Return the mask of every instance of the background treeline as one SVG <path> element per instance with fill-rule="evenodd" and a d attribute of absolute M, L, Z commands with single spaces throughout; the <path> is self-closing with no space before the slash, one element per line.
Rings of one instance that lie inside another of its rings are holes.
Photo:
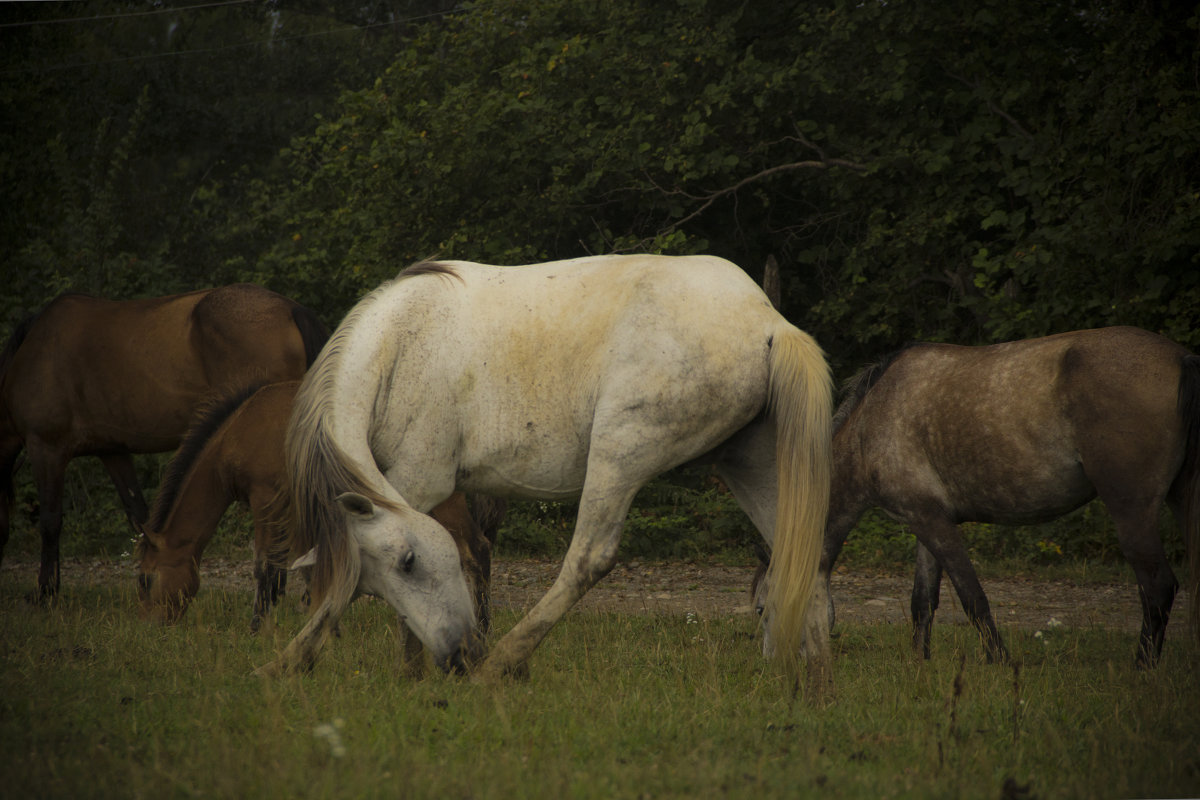
<path fill-rule="evenodd" d="M 504 0 L 470 3 L 387 0 L 366 4 L 284 2 L 0 4 L 0 270 L 0 334 L 63 290 L 126 298 L 250 280 L 297 298 L 334 325 L 355 299 L 413 261 L 434 255 L 510 264 L 614 251 L 711 252 L 732 259 L 757 277 L 769 257 L 781 266 L 784 314 L 822 341 L 840 378 L 911 339 L 983 343 L 1108 324 L 1136 324 L 1200 349 L 1200 15 L 1193 6 L 1156 0 L 907 3 L 807 2 Z M 716 540 L 731 541 L 719 490 L 690 475 L 655 487 L 639 505 L 632 545 L 701 518 Z M 535 506 L 517 512 L 551 528 L 555 511 Z M 1038 532 L 1029 546 L 1051 556 L 1059 545 Z"/>

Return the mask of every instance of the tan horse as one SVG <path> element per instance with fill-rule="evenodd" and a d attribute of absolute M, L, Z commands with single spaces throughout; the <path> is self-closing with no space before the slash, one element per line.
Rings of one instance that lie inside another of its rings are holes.
<path fill-rule="evenodd" d="M 140 571 L 137 588 L 144 617 L 171 623 L 183 614 L 200 587 L 200 560 L 224 513 L 235 502 L 247 502 L 253 515 L 256 589 L 251 626 L 254 631 L 284 589 L 289 551 L 290 507 L 283 454 L 285 430 L 299 382 L 293 381 L 260 386 L 253 385 L 206 403 L 197 414 L 181 446 L 168 468 L 138 548 Z M 477 499 L 480 506 L 486 505 L 487 529 L 482 531 L 470 514 L 465 496 L 457 493 L 434 509 L 431 515 L 450 531 L 458 544 L 461 559 L 482 618 L 489 619 L 488 591 L 492 543 L 504 512 L 485 498 Z"/>
<path fill-rule="evenodd" d="M 816 579 L 828 499 L 831 393 L 828 367 L 816 342 L 777 313 L 754 281 L 735 265 L 714 257 L 606 256 L 513 268 L 457 262 L 418 265 L 364 299 L 346 316 L 302 384 L 287 436 L 288 469 L 299 511 L 297 535 L 315 543 L 314 615 L 267 672 L 309 666 L 360 586 L 367 581 L 403 615 L 443 669 L 462 668 L 482 647 L 454 545 L 444 529 L 423 513 L 456 491 L 545 499 L 580 498 L 574 533 L 558 577 L 545 597 L 494 646 L 477 674 L 484 681 L 523 670 L 529 656 L 565 612 L 614 566 L 625 516 L 636 492 L 657 474 L 691 460 L 710 460 L 773 550 L 769 600 L 776 652 L 793 667 L 803 648 L 820 679 L 829 660 L 824 588 Z"/>
<path fill-rule="evenodd" d="M 38 585 L 43 598 L 59 589 L 59 547 L 64 473 L 69 460 L 82 455 L 97 455 L 109 471 L 131 523 L 145 521 L 147 510 L 133 469 L 132 453 L 163 452 L 177 447 L 201 398 L 215 390 L 256 380 L 287 380 L 302 377 L 324 342 L 327 332 L 313 313 L 289 299 L 258 286 L 242 284 L 165 297 L 119 301 L 64 294 L 18 327 L 0 354 L 0 555 L 7 541 L 13 500 L 13 474 L 21 449 L 27 451 L 38 495 L 42 549 Z"/>
<path fill-rule="evenodd" d="M 1158 513 L 1165 500 L 1171 506 L 1189 549 L 1193 622 L 1200 607 L 1196 594 L 1200 573 L 1200 358 L 1162 336 L 1134 328 L 1112 327 L 981 347 L 925 344 L 910 347 L 853 378 L 834 422 L 831 501 L 822 572 L 826 582 L 847 535 L 866 508 L 877 506 L 910 528 L 918 539 L 918 567 L 913 593 L 914 647 L 929 657 L 931 620 L 938 605 L 942 568 L 948 573 L 968 618 L 979 630 L 990 662 L 1008 656 L 957 526 L 964 520 L 1014 525 L 1048 522 L 1099 496 L 1113 518 L 1120 547 L 1136 574 L 1143 615 L 1136 662 L 1152 666 L 1161 654 L 1167 622 L 1178 586 L 1158 533 Z"/>

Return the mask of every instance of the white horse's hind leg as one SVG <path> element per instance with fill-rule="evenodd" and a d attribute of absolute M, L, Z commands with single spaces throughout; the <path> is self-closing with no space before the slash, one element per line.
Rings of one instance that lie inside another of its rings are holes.
<path fill-rule="evenodd" d="M 772 424 L 760 418 L 744 428 L 723 444 L 716 454 L 715 467 L 718 474 L 769 546 L 773 544 L 778 488 L 778 479 L 775 455 L 775 432 Z"/>
<path fill-rule="evenodd" d="M 740 431 L 720 448 L 716 454 L 715 469 L 769 546 L 773 544 L 778 492 L 778 475 L 775 450 L 776 438 L 773 424 L 769 420 L 759 419 Z M 821 693 L 831 682 L 831 654 L 829 639 L 833 610 L 827 582 L 817 579 L 805 619 L 801 654 L 809 666 L 809 686 Z M 764 651 L 769 656 L 770 640 L 764 640 Z"/>
<path fill-rule="evenodd" d="M 551 629 L 582 596 L 614 567 L 624 521 L 639 486 L 620 485 L 595 488 L 599 483 L 590 471 L 581 499 L 574 534 L 559 574 L 553 585 L 541 599 L 493 648 L 475 674 L 478 681 L 493 682 L 504 676 L 523 673 L 528 658 Z"/>

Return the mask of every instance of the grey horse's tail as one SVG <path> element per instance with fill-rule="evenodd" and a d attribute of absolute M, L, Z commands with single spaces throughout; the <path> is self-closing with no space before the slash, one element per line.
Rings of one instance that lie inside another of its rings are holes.
<path fill-rule="evenodd" d="M 1180 501 L 1180 525 L 1187 548 L 1189 565 L 1188 589 L 1190 610 L 1189 619 L 1193 637 L 1200 642 L 1200 356 L 1190 354 L 1183 357 L 1178 392 L 1178 409 L 1185 428 L 1185 456 L 1183 466 L 1176 480 L 1176 487 Z"/>

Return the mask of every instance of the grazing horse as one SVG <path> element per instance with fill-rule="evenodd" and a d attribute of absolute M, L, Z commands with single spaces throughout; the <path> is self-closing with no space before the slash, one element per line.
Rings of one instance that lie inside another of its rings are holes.
<path fill-rule="evenodd" d="M 313 312 L 283 296 L 254 285 L 240 284 L 165 297 L 119 301 L 64 294 L 18 327 L 0 354 L 0 556 L 7 541 L 13 498 L 13 471 L 22 448 L 28 454 L 38 495 L 42 549 L 38 585 L 41 598 L 56 594 L 60 584 L 59 561 L 63 483 L 67 463 L 79 455 L 97 455 L 106 466 L 131 523 L 146 521 L 147 509 L 136 479 L 131 454 L 168 451 L 179 445 L 195 406 L 207 392 L 256 380 L 284 380 L 301 378 L 328 334 Z"/>
<path fill-rule="evenodd" d="M 143 616 L 170 623 L 180 618 L 199 588 L 199 564 L 204 550 L 228 507 L 236 501 L 248 503 L 253 516 L 256 590 L 251 626 L 254 631 L 282 592 L 286 578 L 290 509 L 284 460 L 284 438 L 299 380 L 262 386 L 254 384 L 202 403 L 179 449 L 168 466 L 138 548 L 139 565 L 138 590 Z M 469 513 L 465 496 L 457 492 L 430 513 L 453 535 L 481 617 L 488 618 L 488 589 L 492 543 L 503 512 L 489 517 L 487 530 L 480 530 Z"/>
<path fill-rule="evenodd" d="M 824 587 L 816 580 L 828 494 L 831 393 L 828 365 L 813 339 L 780 316 L 754 282 L 734 264 L 713 257 L 605 256 L 518 267 L 451 262 L 416 265 L 365 298 L 346 316 L 301 386 L 287 436 L 287 459 L 301 532 L 315 541 L 314 615 L 265 673 L 309 666 L 357 588 L 367 582 L 398 609 L 443 669 L 460 668 L 482 649 L 454 546 L 444 529 L 422 513 L 456 490 L 541 499 L 580 498 L 575 530 L 559 575 L 545 596 L 496 644 L 475 675 L 483 681 L 522 671 L 536 646 L 575 602 L 613 567 L 626 513 L 638 489 L 662 471 L 696 459 L 711 461 L 773 550 L 770 599 L 779 655 L 794 665 L 802 647 L 819 679 L 827 676 L 828 629 L 805 626 L 806 607 L 825 607 Z"/>
<path fill-rule="evenodd" d="M 834 420 L 833 477 L 822 574 L 826 582 L 847 535 L 867 507 L 877 506 L 912 530 L 918 540 L 918 563 L 911 607 L 914 624 L 913 645 L 929 658 L 932 618 L 938 605 L 942 567 L 949 575 L 966 614 L 981 634 L 989 662 L 1008 657 L 983 591 L 956 526 L 965 520 L 1012 525 L 1048 522 L 1100 496 L 1114 521 L 1120 546 L 1136 575 L 1143 612 L 1136 662 L 1151 666 L 1161 654 L 1165 629 L 1178 585 L 1157 531 L 1158 511 L 1166 499 L 1183 531 L 1191 559 L 1190 593 L 1193 612 L 1198 608 L 1196 587 L 1200 572 L 1200 358 L 1166 338 L 1137 328 L 1118 327 L 1074 332 L 983 347 L 923 344 L 910 347 L 852 378 Z"/>

